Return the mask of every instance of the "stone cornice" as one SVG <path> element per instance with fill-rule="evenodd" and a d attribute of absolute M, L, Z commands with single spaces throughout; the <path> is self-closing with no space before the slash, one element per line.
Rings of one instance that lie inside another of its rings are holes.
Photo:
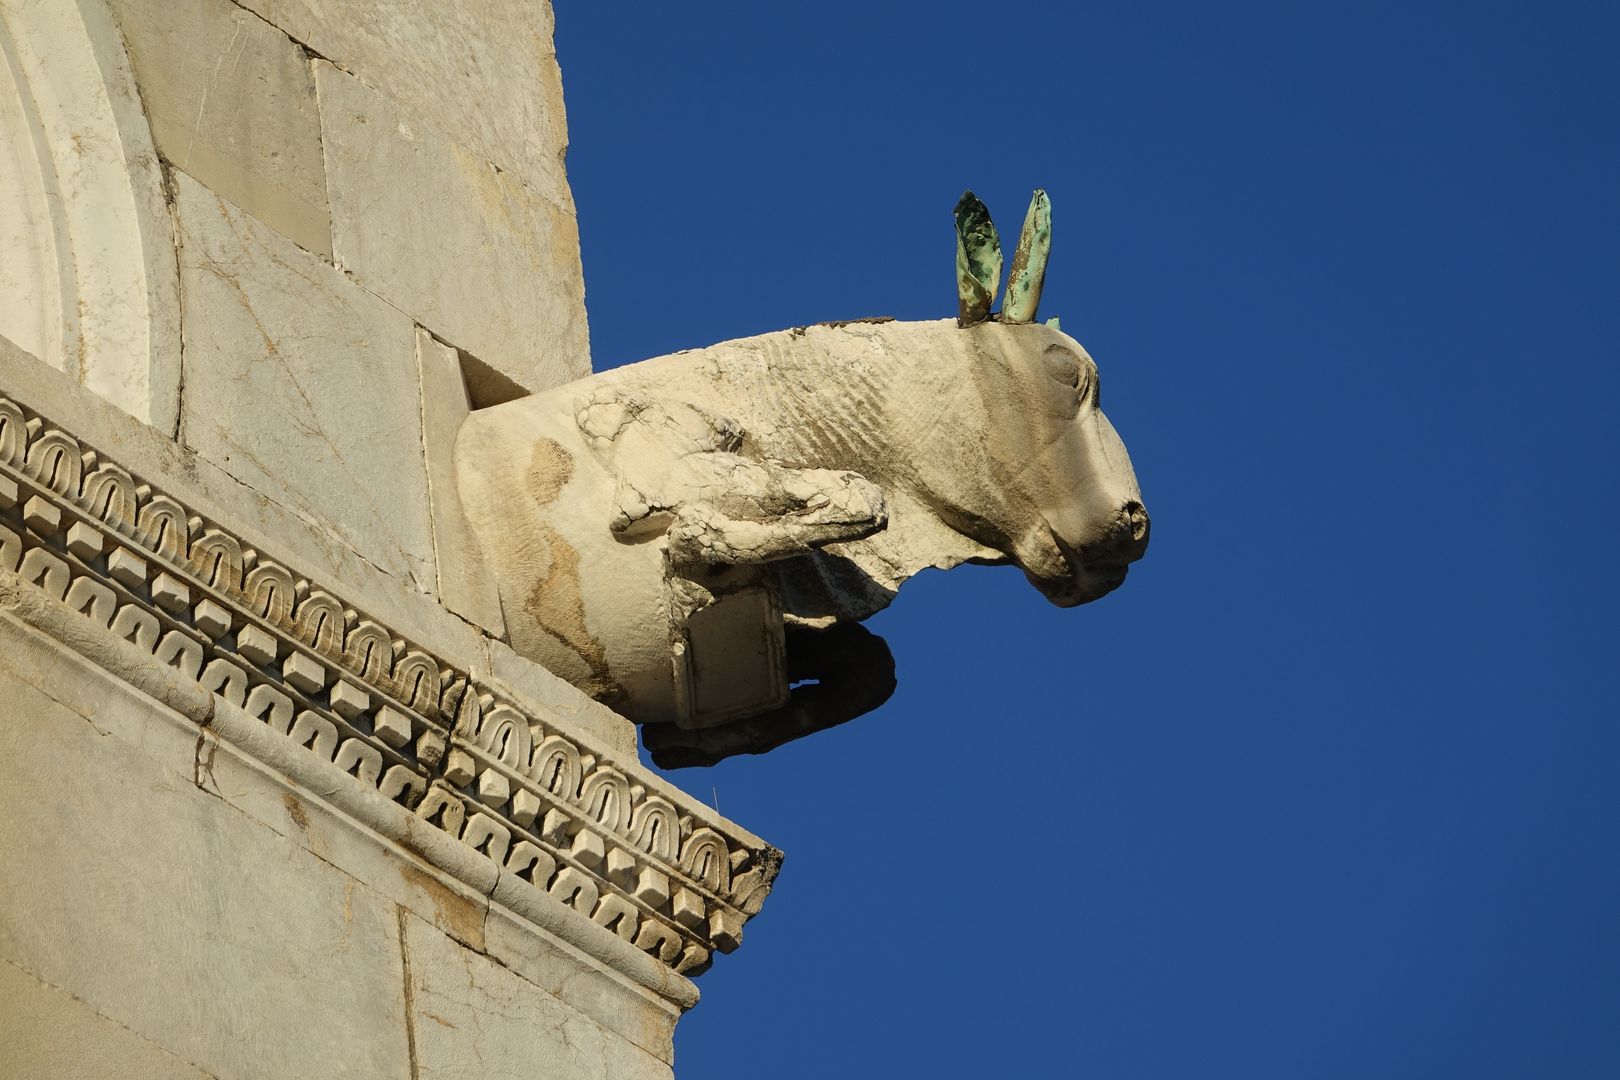
<path fill-rule="evenodd" d="M 565 730 L 381 624 L 328 588 L 296 575 L 271 556 L 245 546 L 224 523 L 209 520 L 39 414 L 0 397 L 0 570 L 78 615 L 84 630 L 131 644 L 198 688 L 239 707 L 267 729 L 373 790 L 677 973 L 698 974 L 716 951 L 730 952 L 769 893 L 781 853 L 720 818 L 642 767 Z"/>

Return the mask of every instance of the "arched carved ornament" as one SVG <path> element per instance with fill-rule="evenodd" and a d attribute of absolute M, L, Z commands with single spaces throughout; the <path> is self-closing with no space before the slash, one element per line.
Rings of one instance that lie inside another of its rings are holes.
<path fill-rule="evenodd" d="M 462 427 L 456 450 L 459 495 L 497 585 L 512 647 L 642 724 L 642 737 L 660 766 L 706 764 L 736 753 L 758 753 L 869 711 L 886 701 L 896 685 L 888 646 L 859 623 L 886 606 L 904 581 L 927 567 L 946 569 L 968 562 L 1015 564 L 1048 599 L 1062 607 L 1091 602 L 1117 587 L 1147 546 L 1148 519 L 1125 447 L 1099 407 L 1097 367 L 1083 347 L 1055 325 L 1035 323 L 1050 243 L 1052 210 L 1044 192 L 1036 191 L 1010 268 L 1005 304 L 991 314 L 1003 270 L 999 239 L 985 206 L 968 192 L 956 208 L 958 319 L 902 323 L 886 318 L 803 327 L 656 358 L 473 413 Z"/>
<path fill-rule="evenodd" d="M 120 33 L 104 0 L 0 0 L 0 251 L 0 334 L 143 421 L 171 433 L 177 420 L 180 373 L 178 284 L 172 222 L 164 200 L 160 166 Z"/>

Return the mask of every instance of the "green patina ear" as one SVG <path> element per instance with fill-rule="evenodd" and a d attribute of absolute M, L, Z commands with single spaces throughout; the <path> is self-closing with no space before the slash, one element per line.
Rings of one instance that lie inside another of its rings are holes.
<path fill-rule="evenodd" d="M 1037 189 L 1032 196 L 1009 274 L 1008 287 L 1002 311 L 1002 320 L 1011 323 L 1028 323 L 1035 319 L 1040 301 L 1050 249 L 1051 233 L 1051 205 L 1045 190 Z"/>
<path fill-rule="evenodd" d="M 966 328 L 988 318 L 1000 283 L 1002 259 L 999 237 L 986 206 L 970 191 L 966 191 L 955 206 L 954 213 L 957 235 L 957 253 L 956 262 L 959 297 L 958 325 Z"/>

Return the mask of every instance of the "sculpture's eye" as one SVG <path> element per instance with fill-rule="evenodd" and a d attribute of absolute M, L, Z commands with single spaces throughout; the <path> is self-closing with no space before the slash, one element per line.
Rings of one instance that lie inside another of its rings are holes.
<path fill-rule="evenodd" d="M 1052 346 L 1043 352 L 1042 359 L 1048 373 L 1054 379 L 1068 387 L 1078 389 L 1080 385 L 1081 375 L 1081 364 L 1079 358 L 1070 351 L 1060 346 Z"/>

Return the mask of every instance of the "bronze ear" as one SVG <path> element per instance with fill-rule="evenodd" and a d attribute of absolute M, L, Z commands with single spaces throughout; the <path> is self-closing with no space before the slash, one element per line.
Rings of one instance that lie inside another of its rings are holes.
<path fill-rule="evenodd" d="M 954 209 L 957 237 L 956 263 L 959 297 L 958 325 L 964 328 L 985 321 L 988 317 L 1001 281 L 1002 259 L 999 237 L 986 206 L 970 191 L 965 191 Z"/>
<path fill-rule="evenodd" d="M 1050 249 L 1051 231 L 1051 206 L 1045 190 L 1037 189 L 1033 194 L 1009 273 L 1008 288 L 1001 315 L 1003 321 L 1013 323 L 1029 323 L 1035 319 L 1040 301 Z"/>

